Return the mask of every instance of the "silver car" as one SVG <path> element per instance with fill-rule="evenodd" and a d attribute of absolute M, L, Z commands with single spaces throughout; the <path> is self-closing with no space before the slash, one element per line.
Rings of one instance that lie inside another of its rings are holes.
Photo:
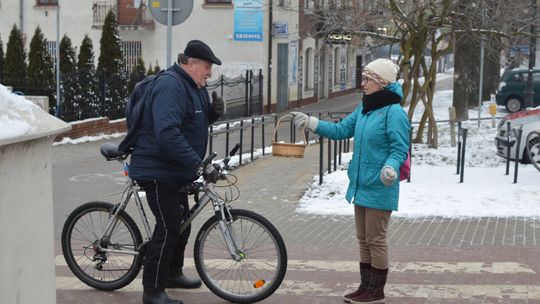
<path fill-rule="evenodd" d="M 510 159 L 515 161 L 517 141 L 516 139 L 517 129 L 521 129 L 522 132 L 519 151 L 517 152 L 518 160 L 523 163 L 530 163 L 529 157 L 527 156 L 526 145 L 535 146 L 539 144 L 532 141 L 539 141 L 538 137 L 534 137 L 529 143 L 526 143 L 527 137 L 532 131 L 540 131 L 540 107 L 535 108 L 535 109 L 522 111 L 510 114 L 501 119 L 497 127 L 497 131 L 495 139 L 495 143 L 497 150 L 497 155 L 506 158 L 508 151 L 508 147 L 510 147 Z M 508 123 L 510 123 L 511 132 L 508 135 Z"/>

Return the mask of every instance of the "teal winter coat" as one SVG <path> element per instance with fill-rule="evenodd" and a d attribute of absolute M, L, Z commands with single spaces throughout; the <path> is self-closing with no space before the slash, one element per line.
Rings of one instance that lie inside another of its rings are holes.
<path fill-rule="evenodd" d="M 317 134 L 336 140 L 354 137 L 354 145 L 353 156 L 348 169 L 349 184 L 346 195 L 347 201 L 365 207 L 382 210 L 398 211 L 399 187 L 399 176 L 392 185 L 385 187 L 380 178 L 381 169 L 387 165 L 392 166 L 398 175 L 401 164 L 405 161 L 408 152 L 410 123 L 406 113 L 399 104 L 393 104 L 362 114 L 363 105 L 359 105 L 354 112 L 338 123 L 319 121 L 316 131 Z"/>

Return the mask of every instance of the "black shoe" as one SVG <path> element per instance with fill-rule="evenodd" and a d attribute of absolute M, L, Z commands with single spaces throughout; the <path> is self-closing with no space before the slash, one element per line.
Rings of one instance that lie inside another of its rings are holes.
<path fill-rule="evenodd" d="M 191 279 L 187 277 L 181 272 L 180 273 L 172 278 L 168 279 L 166 287 L 169 288 L 193 289 L 201 287 L 202 283 L 203 282 L 199 279 L 195 278 Z"/>
<path fill-rule="evenodd" d="M 159 289 L 147 287 L 144 287 L 143 298 L 143 304 L 183 304 L 183 302 L 179 300 L 174 300 L 169 298 L 164 289 Z"/>

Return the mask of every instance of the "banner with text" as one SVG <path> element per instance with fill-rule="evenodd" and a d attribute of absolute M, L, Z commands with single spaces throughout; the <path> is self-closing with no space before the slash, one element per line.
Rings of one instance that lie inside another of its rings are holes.
<path fill-rule="evenodd" d="M 263 41 L 263 0 L 235 0 L 234 5 L 234 41 Z"/>

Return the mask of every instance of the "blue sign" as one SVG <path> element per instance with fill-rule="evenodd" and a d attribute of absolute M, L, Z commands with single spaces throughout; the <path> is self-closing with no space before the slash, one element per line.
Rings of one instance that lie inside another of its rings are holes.
<path fill-rule="evenodd" d="M 263 41 L 263 0 L 236 0 L 234 5 L 235 9 L 234 16 L 234 41 Z"/>

